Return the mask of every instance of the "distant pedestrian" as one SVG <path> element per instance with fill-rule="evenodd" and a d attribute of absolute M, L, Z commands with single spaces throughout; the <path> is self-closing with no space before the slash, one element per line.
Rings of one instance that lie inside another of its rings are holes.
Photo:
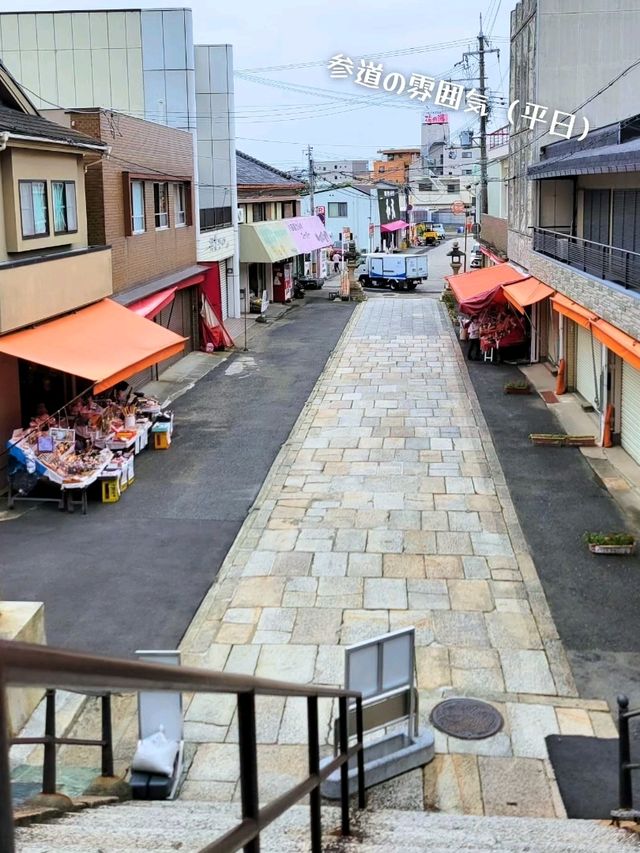
<path fill-rule="evenodd" d="M 467 355 L 468 360 L 479 360 L 481 355 L 480 344 L 480 326 L 477 317 L 472 317 L 467 329 L 468 333 L 469 343 Z"/>
<path fill-rule="evenodd" d="M 340 265 L 341 261 L 341 254 L 337 251 L 335 251 L 332 256 L 332 260 L 334 268 L 334 274 L 339 272 Z"/>

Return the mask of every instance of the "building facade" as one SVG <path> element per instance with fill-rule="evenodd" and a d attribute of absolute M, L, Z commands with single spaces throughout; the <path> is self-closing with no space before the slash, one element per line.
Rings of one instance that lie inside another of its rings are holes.
<path fill-rule="evenodd" d="M 487 172 L 487 213 L 478 215 L 481 228 L 478 241 L 486 256 L 493 264 L 507 258 L 509 165 L 509 125 L 487 134 L 487 155 L 488 159 Z M 480 169 L 478 164 L 475 168 L 475 180 L 479 182 Z"/>
<path fill-rule="evenodd" d="M 86 192 L 89 240 L 92 244 L 112 246 L 113 299 L 186 338 L 185 352 L 200 348 L 200 287 L 212 273 L 217 276 L 217 270 L 197 263 L 194 191 L 194 166 L 192 138 L 189 132 L 125 115 L 96 108 L 57 114 L 58 120 L 108 146 L 108 156 L 86 172 Z M 152 367 L 133 380 L 134 385 L 153 378 L 157 368 Z"/>
<path fill-rule="evenodd" d="M 239 314 L 239 279 L 237 273 L 237 211 L 235 183 L 235 144 L 232 48 L 228 45 L 194 46 L 192 10 L 183 8 L 164 9 L 100 10 L 73 12 L 0 13 L 0 52 L 7 67 L 23 82 L 36 106 L 45 109 L 55 105 L 68 109 L 96 106 L 191 132 L 196 166 L 194 197 L 197 227 L 201 232 L 198 248 L 200 261 L 220 264 L 220 279 L 227 283 L 221 304 L 231 316 Z"/>
<path fill-rule="evenodd" d="M 239 205 L 240 273 L 242 288 L 247 298 L 261 298 L 265 292 L 269 301 L 286 302 L 292 298 L 294 276 L 305 276 L 311 264 L 316 267 L 315 275 L 320 275 L 318 250 L 331 244 L 331 240 L 320 218 L 312 214 L 301 216 L 301 194 L 305 187 L 303 183 L 257 159 L 241 152 L 237 152 L 238 196 Z"/>
<path fill-rule="evenodd" d="M 640 199 L 640 95 L 640 70 L 632 65 L 637 58 L 638 13 L 623 2 L 606 3 L 601 0 L 522 0 L 511 14 L 511 101 L 544 105 L 550 110 L 576 111 L 578 123 L 571 139 L 557 139 L 544 124 L 531 129 L 521 123 L 510 137 L 509 172 L 508 256 L 555 292 L 551 297 L 532 307 L 537 347 L 536 355 L 564 368 L 568 385 L 594 410 L 594 423 L 603 438 L 609 426 L 615 439 L 640 464 L 640 305 L 640 219 L 636 212 Z M 582 142 L 577 140 L 585 116 L 592 130 Z"/>
<path fill-rule="evenodd" d="M 380 244 L 380 219 L 376 188 L 365 185 L 352 184 L 348 186 L 316 191 L 315 196 L 316 213 L 320 207 L 320 215 L 324 217 L 325 224 L 333 242 L 340 242 L 343 231 L 346 227 L 353 236 L 357 248 L 371 251 Z M 306 215 L 312 215 L 310 196 L 305 195 L 302 200 L 302 212 Z"/>
<path fill-rule="evenodd" d="M 85 199 L 85 170 L 99 163 L 107 148 L 106 144 L 71 129 L 66 129 L 44 119 L 0 63 L 0 281 L 0 437 L 2 448 L 14 430 L 35 413 L 38 393 L 44 393 L 44 373 L 2 348 L 3 341 L 24 330 L 112 295 L 112 251 L 104 242 L 92 243 L 89 237 Z M 47 386 L 48 405 L 63 404 L 72 389 L 62 382 Z M 5 453 L 0 458 L 0 488 L 5 484 L 8 460 Z"/>
<path fill-rule="evenodd" d="M 421 148 L 407 148 L 405 149 L 391 149 L 378 151 L 384 156 L 384 160 L 375 160 L 373 164 L 372 180 L 389 182 L 396 184 L 405 185 L 409 183 L 409 169 L 421 159 Z"/>
<path fill-rule="evenodd" d="M 319 186 L 322 186 L 323 182 L 328 182 L 332 184 L 341 184 L 355 180 L 366 180 L 370 177 L 369 160 L 351 160 L 323 161 L 314 161 L 314 167 L 315 175 Z"/>

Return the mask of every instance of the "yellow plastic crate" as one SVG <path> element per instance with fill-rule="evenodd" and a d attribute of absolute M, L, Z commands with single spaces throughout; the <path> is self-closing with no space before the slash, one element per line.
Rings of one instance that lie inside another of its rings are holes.
<path fill-rule="evenodd" d="M 116 476 L 101 480 L 102 486 L 102 503 L 113 503 L 118 501 L 121 495 L 120 482 L 119 476 Z"/>
<path fill-rule="evenodd" d="M 158 450 L 161 449 L 168 449 L 170 445 L 171 441 L 171 437 L 169 431 L 163 432 L 153 432 L 154 440 L 154 449 Z"/>

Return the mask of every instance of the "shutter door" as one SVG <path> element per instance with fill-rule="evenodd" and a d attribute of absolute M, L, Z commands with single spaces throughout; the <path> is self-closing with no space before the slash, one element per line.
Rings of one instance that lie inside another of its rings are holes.
<path fill-rule="evenodd" d="M 585 190 L 584 197 L 584 222 L 583 229 L 584 239 L 607 245 L 609 240 L 610 190 Z"/>
<path fill-rule="evenodd" d="M 226 261 L 221 261 L 219 264 L 219 276 L 221 301 L 222 318 L 223 323 L 228 317 L 228 279 L 226 273 L 227 268 Z"/>
<path fill-rule="evenodd" d="M 621 429 L 621 442 L 623 449 L 640 465 L 640 371 L 631 366 L 627 362 L 623 362 L 622 375 Z"/>
<path fill-rule="evenodd" d="M 177 291 L 171 304 L 166 307 L 155 319 L 157 323 L 183 337 L 190 337 L 191 332 L 190 325 L 190 317 L 188 310 L 185 314 L 185 296 L 191 289 L 186 289 L 181 291 Z M 184 350 L 176 355 L 159 363 L 157 368 L 160 374 L 181 359 L 185 354 L 191 350 L 191 343 L 187 340 Z"/>
<path fill-rule="evenodd" d="M 577 336 L 576 359 L 576 389 L 585 399 L 593 405 L 594 409 L 599 409 L 602 344 L 594 338 L 593 339 L 589 330 L 579 326 Z M 595 378 L 594 375 L 594 364 L 595 366 Z"/>

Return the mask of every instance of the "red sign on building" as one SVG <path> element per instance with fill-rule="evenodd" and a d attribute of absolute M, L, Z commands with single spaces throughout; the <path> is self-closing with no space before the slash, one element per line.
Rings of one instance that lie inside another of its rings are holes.
<path fill-rule="evenodd" d="M 428 125 L 437 124 L 448 124 L 448 116 L 444 113 L 440 113 L 438 114 L 426 114 L 425 118 L 424 123 Z"/>

